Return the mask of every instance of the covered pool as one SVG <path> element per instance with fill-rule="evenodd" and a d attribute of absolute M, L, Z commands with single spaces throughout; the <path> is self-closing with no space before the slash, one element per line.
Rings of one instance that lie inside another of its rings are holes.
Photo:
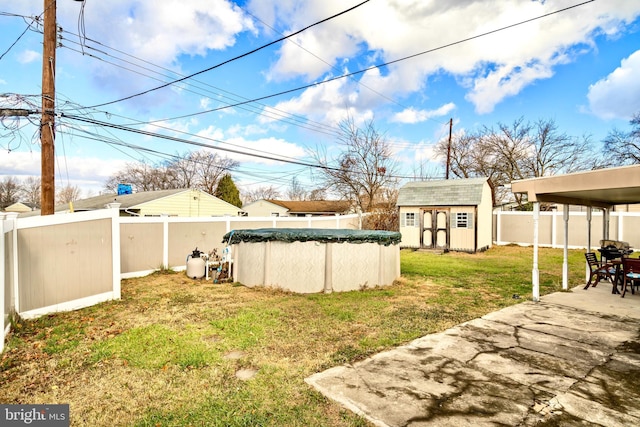
<path fill-rule="evenodd" d="M 294 228 L 265 228 L 249 230 L 234 230 L 223 236 L 223 242 L 232 246 L 233 270 L 234 281 L 249 287 L 260 286 L 272 287 L 298 293 L 342 292 L 392 284 L 400 275 L 399 244 L 402 236 L 399 232 L 364 230 Z"/>

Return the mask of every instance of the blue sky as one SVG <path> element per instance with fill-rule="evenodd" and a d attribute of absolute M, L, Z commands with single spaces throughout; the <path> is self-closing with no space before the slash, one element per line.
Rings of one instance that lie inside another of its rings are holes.
<path fill-rule="evenodd" d="M 316 187 L 311 169 L 256 157 L 250 154 L 314 163 L 308 152 L 321 148 L 330 155 L 337 153 L 336 124 L 349 115 L 356 121 L 372 120 L 391 143 L 402 176 L 413 176 L 420 168 L 435 176 L 444 176 L 443 160 L 432 157 L 433 144 L 448 135 L 448 120 L 453 118 L 454 132 L 466 132 L 500 122 L 510 124 L 517 118 L 555 120 L 560 130 L 574 136 L 591 135 L 596 150 L 612 128 L 628 129 L 628 121 L 640 106 L 640 0 L 598 0 L 589 2 L 561 0 L 461 0 L 454 2 L 415 0 L 371 0 L 350 11 L 283 41 L 174 85 L 123 101 L 88 109 L 151 89 L 168 82 L 215 66 L 361 3 L 363 0 L 262 0 L 231 2 L 224 0 L 112 0 L 108 2 L 57 0 L 58 23 L 63 29 L 56 65 L 57 105 L 59 112 L 119 125 L 150 122 L 135 128 L 205 144 L 242 162 L 234 177 L 241 190 L 272 185 L 284 193 L 294 176 L 308 188 Z M 86 196 L 98 194 L 107 178 L 126 163 L 141 160 L 154 163 L 167 157 L 121 146 L 124 142 L 171 156 L 201 147 L 139 135 L 61 117 L 56 138 L 56 186 L 78 185 Z M 43 0 L 0 1 L 0 94 L 36 95 L 27 99 L 38 107 L 42 69 L 42 35 L 35 31 L 22 32 L 43 10 Z M 0 140 L 0 176 L 24 177 L 39 175 L 40 161 L 37 128 L 22 118 L 17 133 L 2 129 Z M 238 101 L 265 97 L 427 51 L 431 52 L 355 75 L 246 105 L 203 113 Z M 577 7 L 501 31 L 493 31 L 573 6 Z M 227 147 L 250 155 L 241 155 L 218 150 Z M 0 106 L 7 106 L 9 98 L 0 98 Z M 4 119 L 5 125 L 16 126 L 15 121 Z"/>

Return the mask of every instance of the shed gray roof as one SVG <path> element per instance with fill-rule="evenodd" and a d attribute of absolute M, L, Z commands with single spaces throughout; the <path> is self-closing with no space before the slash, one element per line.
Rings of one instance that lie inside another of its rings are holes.
<path fill-rule="evenodd" d="M 417 181 L 409 183 L 400 188 L 398 196 L 397 206 L 477 206 L 482 202 L 483 187 L 487 181 L 487 178 L 472 178 L 470 179 L 459 179 L 432 181 Z"/>

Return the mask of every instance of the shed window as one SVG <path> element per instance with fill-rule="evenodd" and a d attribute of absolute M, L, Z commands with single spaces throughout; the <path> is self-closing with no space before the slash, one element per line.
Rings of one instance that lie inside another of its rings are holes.
<path fill-rule="evenodd" d="M 454 214 L 452 220 L 451 224 L 451 228 L 464 228 L 473 229 L 473 214 L 468 212 L 459 212 Z"/>
<path fill-rule="evenodd" d="M 416 218 L 416 214 L 411 212 L 409 213 L 403 213 L 403 214 L 401 218 L 401 226 L 404 227 L 416 227 L 417 225 Z"/>

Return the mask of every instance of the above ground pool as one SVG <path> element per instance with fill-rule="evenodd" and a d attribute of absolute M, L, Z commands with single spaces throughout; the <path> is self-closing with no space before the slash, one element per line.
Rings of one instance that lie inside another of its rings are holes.
<path fill-rule="evenodd" d="M 298 293 L 310 293 L 350 291 L 392 284 L 400 275 L 399 245 L 402 235 L 397 232 L 365 230 L 290 228 L 264 228 L 262 229 L 232 230 L 223 237 L 223 243 L 232 245 L 233 271 L 234 281 L 249 287 L 260 286 L 272 287 Z"/>

